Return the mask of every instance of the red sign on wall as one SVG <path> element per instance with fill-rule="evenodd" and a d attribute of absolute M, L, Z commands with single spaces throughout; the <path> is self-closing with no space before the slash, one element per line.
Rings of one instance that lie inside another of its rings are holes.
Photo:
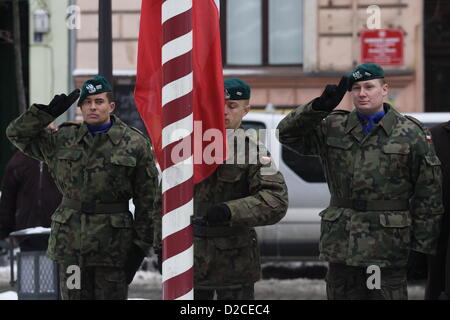
<path fill-rule="evenodd" d="M 386 66 L 399 66 L 404 64 L 404 34 L 403 30 L 393 29 L 378 29 L 374 30 L 365 30 L 361 32 L 361 63 L 371 62 Z"/>

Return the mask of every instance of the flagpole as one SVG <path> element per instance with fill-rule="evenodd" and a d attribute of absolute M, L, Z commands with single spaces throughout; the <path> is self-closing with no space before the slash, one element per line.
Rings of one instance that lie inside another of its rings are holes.
<path fill-rule="evenodd" d="M 163 0 L 162 5 L 162 28 L 163 32 L 162 51 L 162 106 L 163 110 L 162 125 L 162 146 L 163 154 L 162 177 L 162 261 L 163 300 L 193 300 L 193 232 L 190 218 L 193 214 L 193 154 L 192 150 L 193 124 L 192 94 L 193 88 L 192 49 L 193 44 L 192 21 L 192 0 Z M 181 148 L 183 152 L 175 152 Z"/>

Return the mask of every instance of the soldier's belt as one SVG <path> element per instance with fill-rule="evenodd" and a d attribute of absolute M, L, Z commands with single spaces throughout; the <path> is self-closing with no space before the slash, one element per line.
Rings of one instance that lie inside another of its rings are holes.
<path fill-rule="evenodd" d="M 348 199 L 333 197 L 331 197 L 330 206 L 337 207 L 353 209 L 357 211 L 404 211 L 409 210 L 409 200 L 370 200 L 352 199 Z"/>
<path fill-rule="evenodd" d="M 82 202 L 78 200 L 69 199 L 67 198 L 62 198 L 61 206 L 71 209 L 79 211 L 86 214 L 108 214 L 126 212 L 129 210 L 128 202 L 104 203 L 94 203 Z"/>
<path fill-rule="evenodd" d="M 249 233 L 249 227 L 239 226 L 229 227 L 223 226 L 225 227 L 217 226 L 208 226 L 193 224 L 193 228 L 194 236 L 202 238 L 206 238 L 221 237 L 241 235 Z"/>

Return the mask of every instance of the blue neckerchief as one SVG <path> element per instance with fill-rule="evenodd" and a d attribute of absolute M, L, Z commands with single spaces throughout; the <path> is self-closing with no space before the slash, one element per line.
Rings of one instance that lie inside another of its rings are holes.
<path fill-rule="evenodd" d="M 357 111 L 357 115 L 362 126 L 364 133 L 367 135 L 374 127 L 384 116 L 385 115 L 385 111 L 381 111 L 373 115 L 365 115 L 358 112 Z"/>
<path fill-rule="evenodd" d="M 95 134 L 100 133 L 104 133 L 108 132 L 112 125 L 112 122 L 110 122 L 103 125 L 97 126 L 95 126 L 87 124 L 88 129 L 92 136 L 95 136 Z"/>

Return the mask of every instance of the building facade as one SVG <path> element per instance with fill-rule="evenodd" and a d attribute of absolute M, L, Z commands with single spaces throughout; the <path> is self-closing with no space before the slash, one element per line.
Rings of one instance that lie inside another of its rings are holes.
<path fill-rule="evenodd" d="M 403 63 L 384 67 L 391 89 L 388 101 L 404 112 L 439 111 L 426 108 L 425 95 L 425 69 L 424 20 L 425 0 L 384 0 L 380 1 L 362 0 L 220 0 L 223 66 L 225 77 L 240 77 L 253 87 L 251 105 L 262 108 L 270 103 L 282 111 L 307 102 L 320 94 L 327 83 L 338 83 L 340 77 L 361 63 L 361 44 L 364 31 L 372 29 L 386 29 L 399 31 L 403 34 L 402 50 Z M 113 63 L 115 83 L 125 103 L 132 104 L 136 70 L 141 0 L 113 0 Z M 74 0 L 81 10 L 81 27 L 76 33 L 76 64 L 73 73 L 77 87 L 88 77 L 95 75 L 98 69 L 98 1 Z M 351 101 L 348 95 L 341 106 L 351 106 Z"/>

